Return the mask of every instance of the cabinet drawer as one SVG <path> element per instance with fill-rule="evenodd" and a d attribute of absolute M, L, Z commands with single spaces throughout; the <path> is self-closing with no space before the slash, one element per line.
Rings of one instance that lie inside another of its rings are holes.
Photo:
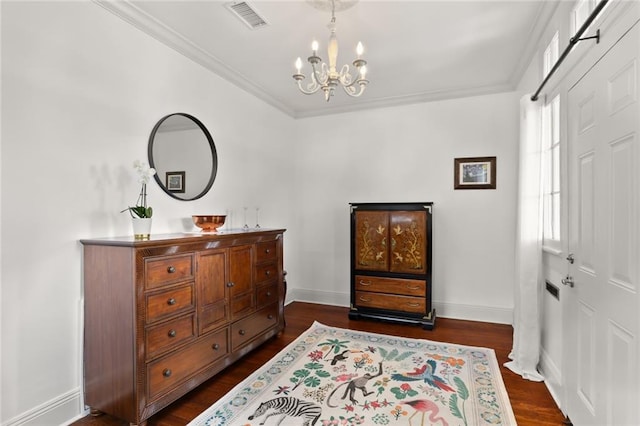
<path fill-rule="evenodd" d="M 388 278 L 365 276 L 359 275 L 355 277 L 355 289 L 358 291 L 362 291 L 384 293 L 388 293 L 400 295 L 415 296 L 420 296 L 424 297 L 426 294 L 426 281 L 422 280 L 417 280 L 393 278 Z"/>
<path fill-rule="evenodd" d="M 414 297 L 379 293 L 360 291 L 356 291 L 356 298 L 355 302 L 357 307 L 364 307 L 399 311 L 411 313 L 426 313 L 426 299 L 423 297 Z"/>
<path fill-rule="evenodd" d="M 250 316 L 231 325 L 231 335 L 232 349 L 234 351 L 266 330 L 277 324 L 277 305 L 274 304 L 258 311 Z"/>
<path fill-rule="evenodd" d="M 148 328 L 145 335 L 146 356 L 147 360 L 151 359 L 161 354 L 166 351 L 195 338 L 195 318 L 193 313 L 191 315 L 177 319 Z"/>
<path fill-rule="evenodd" d="M 267 282 L 267 281 L 276 279 L 278 274 L 277 263 L 273 262 L 254 267 L 255 275 L 255 282 L 258 283 Z"/>
<path fill-rule="evenodd" d="M 236 319 L 242 316 L 249 314 L 255 310 L 255 299 L 254 292 L 247 292 L 233 297 L 230 302 L 230 308 L 232 319 Z"/>
<path fill-rule="evenodd" d="M 194 308 L 193 284 L 183 286 L 177 287 L 161 292 L 147 295 L 146 300 L 146 304 L 147 322 L 151 322 L 167 316 L 181 312 L 185 312 Z"/>
<path fill-rule="evenodd" d="M 269 260 L 275 260 L 277 257 L 277 241 L 268 241 L 257 244 L 256 257 L 257 262 L 261 262 Z"/>
<path fill-rule="evenodd" d="M 170 283 L 177 282 L 183 280 L 193 279 L 194 272 L 192 255 L 184 255 L 180 256 L 175 256 L 160 258 L 151 258 L 145 259 L 145 288 L 150 289 L 155 288 Z"/>
<path fill-rule="evenodd" d="M 228 346 L 228 329 L 226 328 L 215 333 L 208 335 L 197 340 L 192 344 L 179 351 L 173 353 L 166 357 L 148 364 L 147 368 L 148 374 L 148 383 L 150 400 L 178 385 L 200 370 L 225 356 L 229 353 Z"/>
<path fill-rule="evenodd" d="M 257 292 L 257 303 L 259 308 L 269 305 L 269 304 L 277 302 L 278 296 L 277 283 L 273 283 L 265 286 L 258 287 Z"/>

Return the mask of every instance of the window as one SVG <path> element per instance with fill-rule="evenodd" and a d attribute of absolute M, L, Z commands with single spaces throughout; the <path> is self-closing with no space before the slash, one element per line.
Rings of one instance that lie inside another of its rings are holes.
<path fill-rule="evenodd" d="M 559 39 L 558 32 L 556 32 L 553 37 L 551 41 L 545 50 L 543 56 L 543 76 L 548 75 L 552 68 L 559 59 Z"/>
<path fill-rule="evenodd" d="M 571 14 L 571 34 L 575 34 L 580 28 L 595 8 L 596 4 L 596 0 L 578 0 Z"/>
<path fill-rule="evenodd" d="M 559 249 L 561 237 L 561 222 L 560 217 L 561 209 L 560 160 L 560 99 L 558 94 L 551 101 L 544 106 L 543 115 L 543 148 L 542 152 L 543 164 L 543 232 L 544 244 L 549 247 Z"/>

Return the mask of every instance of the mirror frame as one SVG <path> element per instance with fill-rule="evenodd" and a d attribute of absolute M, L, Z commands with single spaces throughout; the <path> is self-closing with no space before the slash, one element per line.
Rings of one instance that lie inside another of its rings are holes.
<path fill-rule="evenodd" d="M 155 163 L 153 159 L 153 154 L 154 140 L 159 127 L 169 118 L 175 116 L 182 116 L 191 120 L 200 128 L 206 137 L 211 151 L 212 159 L 212 168 L 210 177 L 205 188 L 198 194 L 191 198 L 182 198 L 171 192 L 168 189 L 158 176 L 158 173 L 154 174 L 154 178 L 162 190 L 172 198 L 182 201 L 191 201 L 199 199 L 208 193 L 214 182 L 217 174 L 218 166 L 218 160 L 217 151 L 212 136 L 202 122 L 195 117 L 189 114 L 180 112 L 166 115 L 157 122 L 152 131 L 149 138 L 147 153 L 150 167 L 155 168 Z"/>

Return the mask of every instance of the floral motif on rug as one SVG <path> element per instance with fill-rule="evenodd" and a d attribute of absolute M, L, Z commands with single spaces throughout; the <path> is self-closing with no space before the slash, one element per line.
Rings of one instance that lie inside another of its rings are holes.
<path fill-rule="evenodd" d="M 440 425 L 516 425 L 515 419 L 493 349 L 465 346 L 432 341 L 369 333 L 326 326 L 317 322 L 265 365 L 191 422 L 189 426 L 320 425 L 404 425 L 415 426 Z"/>

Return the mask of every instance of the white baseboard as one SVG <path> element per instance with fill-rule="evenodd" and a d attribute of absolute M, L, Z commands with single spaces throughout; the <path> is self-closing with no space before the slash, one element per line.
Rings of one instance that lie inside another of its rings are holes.
<path fill-rule="evenodd" d="M 465 320 L 513 325 L 513 308 L 507 308 L 451 303 L 434 301 L 433 306 L 436 310 L 437 317 Z"/>
<path fill-rule="evenodd" d="M 563 401 L 560 395 L 562 395 L 562 376 L 561 371 L 545 350 L 542 348 L 540 361 L 539 364 L 539 368 L 542 374 L 545 378 L 544 382 L 554 400 L 563 413 L 565 412 L 563 405 Z"/>
<path fill-rule="evenodd" d="M 436 316 L 445 318 L 489 322 L 494 323 L 507 324 L 511 325 L 513 317 L 513 309 L 484 306 L 469 305 L 440 302 L 434 302 L 432 307 L 436 309 Z M 348 307 L 350 304 L 350 293 L 331 292 L 303 289 L 289 289 L 287 296 L 287 304 L 295 301 L 315 303 Z"/>
<path fill-rule="evenodd" d="M 44 403 L 7 421 L 1 426 L 31 426 L 54 425 L 64 425 L 69 424 L 82 417 L 86 414 L 82 401 L 82 393 L 80 388 L 77 388 Z"/>
<path fill-rule="evenodd" d="M 345 307 L 349 307 L 350 303 L 350 297 L 349 293 L 330 292 L 314 290 L 300 289 L 290 289 L 287 293 L 287 304 L 294 301 L 314 303 Z"/>

